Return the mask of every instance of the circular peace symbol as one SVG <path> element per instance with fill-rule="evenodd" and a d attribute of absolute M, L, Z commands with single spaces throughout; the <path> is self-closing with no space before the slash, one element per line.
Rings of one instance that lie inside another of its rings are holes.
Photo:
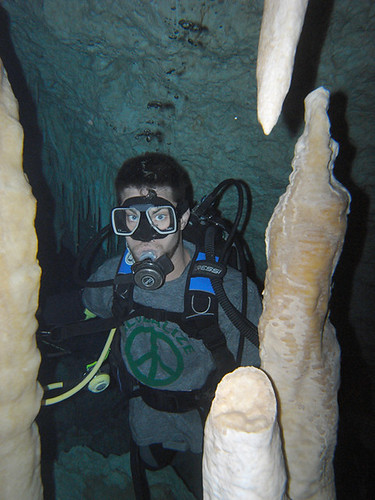
<path fill-rule="evenodd" d="M 149 386 L 155 387 L 166 386 L 178 379 L 182 372 L 184 367 L 183 357 L 171 339 L 165 334 L 152 327 L 139 326 L 132 331 L 128 337 L 125 344 L 125 352 L 127 361 L 134 376 L 141 382 Z M 168 364 L 161 357 L 159 351 L 159 342 L 164 343 L 162 351 L 167 352 Z M 142 343 L 144 354 L 138 355 L 140 348 L 140 343 L 133 343 L 140 340 Z"/>

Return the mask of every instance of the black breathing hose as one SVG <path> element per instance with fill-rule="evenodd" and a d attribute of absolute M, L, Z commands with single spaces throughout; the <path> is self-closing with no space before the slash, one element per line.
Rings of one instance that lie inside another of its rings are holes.
<path fill-rule="evenodd" d="M 97 248 L 99 241 L 105 238 L 109 234 L 111 227 L 109 223 L 107 226 L 103 227 L 95 237 L 91 238 L 81 251 L 78 256 L 73 269 L 73 278 L 76 283 L 80 286 L 84 288 L 93 288 L 109 286 L 113 285 L 113 279 L 111 280 L 99 281 L 101 282 L 88 281 L 81 279 L 80 274 L 80 266 L 85 256 L 87 258 L 92 256 L 93 251 Z"/>
<path fill-rule="evenodd" d="M 246 213 L 245 220 L 242 229 L 238 231 L 239 224 L 243 213 L 244 197 L 244 190 L 249 200 L 249 189 L 246 183 L 239 179 L 226 179 L 219 184 L 210 194 L 206 196 L 196 209 L 194 210 L 195 214 L 198 218 L 205 218 L 225 230 L 228 234 L 223 250 L 219 259 L 220 263 L 226 264 L 234 238 L 238 233 L 242 233 L 249 217 L 249 213 Z M 230 229 L 228 223 L 226 224 L 221 218 L 212 216 L 207 217 L 207 213 L 211 207 L 215 204 L 218 198 L 223 196 L 223 195 L 228 188 L 233 186 L 237 189 L 238 197 L 238 206 L 236 215 L 234 220 L 231 224 Z"/>
<path fill-rule="evenodd" d="M 229 300 L 225 292 L 222 280 L 219 278 L 212 277 L 210 279 L 212 286 L 220 304 L 227 316 L 240 333 L 250 341 L 257 349 L 259 346 L 258 330 L 256 326 L 243 315 Z M 214 247 L 214 242 L 216 229 L 215 226 L 209 226 L 206 232 L 205 241 L 205 250 L 207 261 L 215 262 Z"/>
<path fill-rule="evenodd" d="M 238 254 L 239 264 L 239 269 L 241 273 L 242 283 L 242 293 L 241 310 L 242 316 L 246 317 L 247 313 L 248 296 L 247 289 L 247 264 L 246 259 L 243 248 L 237 234 L 234 243 L 234 244 Z M 238 346 L 236 360 L 238 364 L 240 364 L 242 357 L 245 339 L 244 335 L 240 335 L 239 344 Z"/>

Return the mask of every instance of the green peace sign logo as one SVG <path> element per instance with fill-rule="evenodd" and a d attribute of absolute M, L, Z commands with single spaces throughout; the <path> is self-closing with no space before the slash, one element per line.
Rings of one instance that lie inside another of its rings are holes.
<path fill-rule="evenodd" d="M 177 380 L 183 371 L 184 364 L 182 355 L 169 337 L 160 331 L 158 331 L 153 327 L 140 326 L 133 329 L 127 339 L 125 345 L 125 353 L 130 368 L 136 378 L 141 382 L 149 386 L 154 387 L 166 386 Z M 161 359 L 160 351 L 165 354 L 164 359 Z M 168 358 L 168 365 L 164 360 Z M 143 354 L 138 354 L 141 350 Z"/>

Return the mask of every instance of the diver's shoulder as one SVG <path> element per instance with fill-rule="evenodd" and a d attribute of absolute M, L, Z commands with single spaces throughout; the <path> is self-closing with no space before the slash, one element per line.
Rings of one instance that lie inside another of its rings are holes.
<path fill-rule="evenodd" d="M 121 256 L 119 255 L 118 255 L 116 256 L 108 259 L 103 262 L 97 269 L 94 274 L 95 278 L 113 278 L 115 275 L 117 271 L 119 264 Z"/>

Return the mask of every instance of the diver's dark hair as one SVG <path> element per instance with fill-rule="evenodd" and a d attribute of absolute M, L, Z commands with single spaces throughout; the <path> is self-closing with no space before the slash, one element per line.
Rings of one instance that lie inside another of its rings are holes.
<path fill-rule="evenodd" d="M 185 209 L 193 207 L 193 188 L 188 174 L 184 168 L 172 157 L 161 153 L 144 153 L 146 154 L 131 158 L 125 161 L 119 171 L 115 180 L 115 186 L 118 203 L 120 203 L 123 190 L 128 187 L 142 188 L 143 187 L 152 188 L 169 187 L 172 189 L 173 199 L 177 204 Z"/>

